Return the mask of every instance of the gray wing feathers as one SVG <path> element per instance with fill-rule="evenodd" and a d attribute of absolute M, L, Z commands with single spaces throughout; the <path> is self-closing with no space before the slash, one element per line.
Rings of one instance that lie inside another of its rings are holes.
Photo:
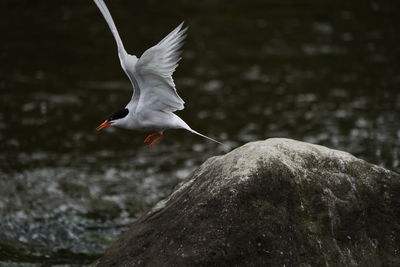
<path fill-rule="evenodd" d="M 101 12 L 107 23 L 112 33 L 117 44 L 118 50 L 118 54 L 120 61 L 121 66 L 125 73 L 126 73 L 132 84 L 134 93 L 132 99 L 136 98 L 140 95 L 135 93 L 136 89 L 135 82 L 133 75 L 133 71 L 137 60 L 136 56 L 128 54 L 125 49 L 114 22 L 112 17 L 106 5 L 103 0 L 93 0 Z"/>
<path fill-rule="evenodd" d="M 174 111 L 184 109 L 184 102 L 177 93 L 172 75 L 176 68 L 181 57 L 180 58 L 181 51 L 179 50 L 182 46 L 187 28 L 183 28 L 183 23 L 182 23 L 156 45 L 145 51 L 138 61 L 135 68 L 135 76 L 137 79 L 142 92 L 142 94 L 140 102 L 141 108 L 150 108 L 167 111 Z"/>
<path fill-rule="evenodd" d="M 123 56 L 127 54 L 125 50 L 122 42 L 114 22 L 112 17 L 106 5 L 103 0 L 94 0 L 95 3 L 101 12 L 107 23 L 116 41 L 119 53 L 122 54 L 119 56 Z"/>
<path fill-rule="evenodd" d="M 172 75 L 178 65 L 180 58 L 181 51 L 179 51 L 183 44 L 187 28 L 183 28 L 183 22 L 156 45 L 145 51 L 139 60 L 133 55 L 128 54 L 124 48 L 123 44 L 111 15 L 103 0 L 93 0 L 104 17 L 116 41 L 118 48 L 118 53 L 122 67 L 132 83 L 134 91 L 131 101 L 137 101 L 137 105 L 136 110 L 143 109 L 148 109 L 174 112 L 173 111 L 184 109 L 184 102 L 177 93 Z"/>

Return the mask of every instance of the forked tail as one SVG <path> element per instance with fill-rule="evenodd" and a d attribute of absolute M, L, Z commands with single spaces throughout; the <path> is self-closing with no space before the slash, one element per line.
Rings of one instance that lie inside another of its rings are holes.
<path fill-rule="evenodd" d="M 223 146 L 228 149 L 231 149 L 231 147 L 220 142 L 207 136 L 200 133 L 192 129 L 191 128 L 187 123 L 183 121 L 180 117 L 173 113 L 171 113 L 175 122 L 178 126 L 178 128 L 186 129 L 187 130 L 193 133 L 209 140 L 219 144 Z"/>
<path fill-rule="evenodd" d="M 193 133 L 207 139 L 219 144 L 223 146 L 228 149 L 232 149 L 229 146 L 218 141 L 209 137 L 198 132 L 190 128 L 188 130 Z"/>

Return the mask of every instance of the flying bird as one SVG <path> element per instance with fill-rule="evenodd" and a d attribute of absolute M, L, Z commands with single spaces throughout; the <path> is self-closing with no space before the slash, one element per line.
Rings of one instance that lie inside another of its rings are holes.
<path fill-rule="evenodd" d="M 118 54 L 122 68 L 128 77 L 133 87 L 133 94 L 128 104 L 123 108 L 111 114 L 102 124 L 97 127 L 98 131 L 110 126 L 116 126 L 127 129 L 153 132 L 147 136 L 144 141 L 152 147 L 164 137 L 164 131 L 170 129 L 184 129 L 222 145 L 227 146 L 220 142 L 202 134 L 194 130 L 178 116 L 173 112 L 184 109 L 184 102 L 178 94 L 176 90 L 172 75 L 178 65 L 180 59 L 181 49 L 184 40 L 187 27 L 183 27 L 183 22 L 178 26 L 156 45 L 146 50 L 140 58 L 127 53 L 125 49 L 111 15 L 103 0 L 94 0 L 94 1 L 104 17 L 115 39 L 118 50 Z"/>

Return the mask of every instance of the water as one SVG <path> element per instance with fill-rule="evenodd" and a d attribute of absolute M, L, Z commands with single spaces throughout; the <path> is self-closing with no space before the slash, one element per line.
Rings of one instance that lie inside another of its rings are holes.
<path fill-rule="evenodd" d="M 99 133 L 94 130 L 111 112 L 124 106 L 131 95 L 129 83 L 120 68 L 113 39 L 97 8 L 91 1 L 50 1 L 4 0 L 0 3 L 2 40 L 0 44 L 0 239 L 0 266 L 84 265 L 96 258 L 147 209 L 171 191 L 178 181 L 184 178 L 208 157 L 224 153 L 221 147 L 184 131 L 168 131 L 164 140 L 151 150 L 143 144 L 145 133 L 115 130 Z M 118 0 L 108 2 L 127 48 L 138 55 L 157 42 L 184 19 L 190 27 L 182 62 L 174 76 L 179 93 L 186 102 L 186 109 L 177 113 L 195 129 L 235 147 L 249 141 L 276 137 L 286 137 L 324 145 L 349 152 L 368 161 L 400 172 L 400 74 L 399 55 L 400 31 L 399 2 L 365 1 L 180 1 L 176 2 L 142 1 L 138 3 Z"/>

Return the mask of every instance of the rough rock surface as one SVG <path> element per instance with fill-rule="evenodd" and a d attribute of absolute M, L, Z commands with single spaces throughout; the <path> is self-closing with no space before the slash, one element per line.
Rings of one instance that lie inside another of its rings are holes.
<path fill-rule="evenodd" d="M 92 266 L 400 266 L 400 175 L 356 158 L 350 154 L 320 146 L 287 139 L 268 139 L 270 140 L 249 143 L 223 156 L 210 158 L 189 177 L 177 187 L 175 191 L 146 214 L 113 246 Z"/>

